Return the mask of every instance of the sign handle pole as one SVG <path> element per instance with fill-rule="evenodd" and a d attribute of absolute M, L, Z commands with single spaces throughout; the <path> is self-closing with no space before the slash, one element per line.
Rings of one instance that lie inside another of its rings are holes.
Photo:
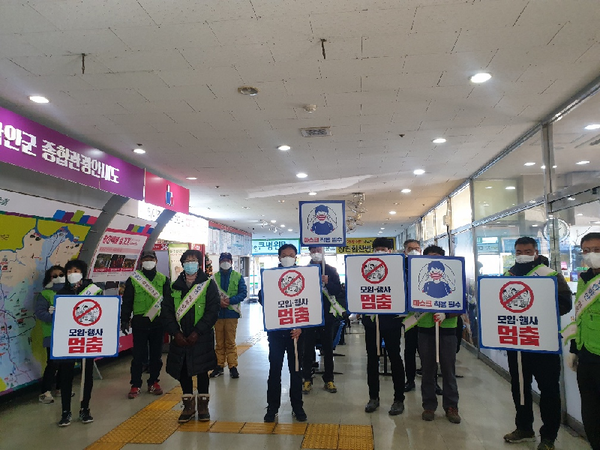
<path fill-rule="evenodd" d="M 298 338 L 295 338 L 293 339 L 294 343 L 295 361 L 295 371 L 297 372 L 300 370 L 299 367 L 298 345 Z"/>
<path fill-rule="evenodd" d="M 524 384 L 521 352 L 517 350 L 517 358 L 518 372 L 520 391 L 520 406 L 524 406 L 525 402 L 524 395 Z"/>
<path fill-rule="evenodd" d="M 438 365 L 440 361 L 439 352 L 439 342 L 440 340 L 439 335 L 440 331 L 439 330 L 440 326 L 439 322 L 436 322 L 435 325 L 435 336 L 436 356 L 436 362 Z"/>
<path fill-rule="evenodd" d="M 377 352 L 377 357 L 381 356 L 381 341 L 379 325 L 379 315 L 375 315 L 376 334 Z"/>
<path fill-rule="evenodd" d="M 82 358 L 82 366 L 81 364 L 82 370 L 81 378 L 80 393 L 80 402 L 84 401 L 83 400 L 84 392 L 84 388 L 86 373 L 86 358 Z"/>

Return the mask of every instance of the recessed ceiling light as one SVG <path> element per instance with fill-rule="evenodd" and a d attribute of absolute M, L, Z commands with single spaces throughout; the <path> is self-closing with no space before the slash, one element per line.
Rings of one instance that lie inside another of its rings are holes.
<path fill-rule="evenodd" d="M 280 224 L 281 229 L 282 228 L 285 228 L 285 225 L 284 224 Z"/>
<path fill-rule="evenodd" d="M 278 220 L 272 220 L 269 222 L 274 223 L 278 222 L 276 221 Z"/>
<path fill-rule="evenodd" d="M 583 216 L 583 213 L 579 213 L 577 214 L 575 215 L 577 216 Z"/>
<path fill-rule="evenodd" d="M 590 163 L 590 161 L 584 160 L 578 162 L 575 164 L 580 165 L 585 165 Z"/>
<path fill-rule="evenodd" d="M 492 78 L 491 74 L 483 72 L 471 76 L 470 81 L 477 84 L 486 82 Z"/>
<path fill-rule="evenodd" d="M 592 223 L 596 224 L 600 224 L 600 221 L 595 221 Z"/>
<path fill-rule="evenodd" d="M 313 196 L 317 195 L 317 192 L 309 192 L 308 195 Z"/>
<path fill-rule="evenodd" d="M 309 176 L 305 173 L 301 172 L 296 174 L 297 178 L 301 178 L 302 179 L 307 177 Z"/>
<path fill-rule="evenodd" d="M 586 126 L 583 128 L 586 130 L 593 130 L 600 129 L 600 124 L 590 124 Z"/>
<path fill-rule="evenodd" d="M 281 145 L 277 147 L 279 150 L 283 151 L 287 151 L 291 149 L 291 146 L 287 145 Z"/>
<path fill-rule="evenodd" d="M 557 168 L 557 165 L 553 165 L 552 168 L 555 169 Z"/>
<path fill-rule="evenodd" d="M 421 175 L 425 173 L 425 170 L 421 169 L 417 169 L 412 172 L 416 175 Z"/>
<path fill-rule="evenodd" d="M 395 215 L 396 213 L 396 211 L 395 211 L 391 210 L 393 211 L 389 211 L 390 216 L 391 215 Z"/>
<path fill-rule="evenodd" d="M 525 165 L 523 166 L 533 166 L 537 163 L 533 162 L 527 162 L 523 164 Z"/>
<path fill-rule="evenodd" d="M 504 189 L 509 190 L 514 190 L 517 188 L 514 186 L 508 186 Z"/>
<path fill-rule="evenodd" d="M 285 199 L 281 199 L 277 201 L 280 203 L 285 203 Z"/>
<path fill-rule="evenodd" d="M 144 154 L 147 152 L 144 149 L 140 148 L 137 148 L 133 149 L 133 152 L 137 154 Z"/>
<path fill-rule="evenodd" d="M 538 227 L 538 225 L 536 224 L 534 224 L 530 226 L 534 227 Z"/>
<path fill-rule="evenodd" d="M 385 230 L 385 227 L 381 227 L 380 230 Z"/>
<path fill-rule="evenodd" d="M 546 167 L 547 166 L 543 165 L 539 167 L 543 170 L 545 170 Z"/>
<path fill-rule="evenodd" d="M 485 190 L 486 189 L 491 189 L 494 187 L 490 186 L 486 186 Z"/>
<path fill-rule="evenodd" d="M 401 192 L 402 193 L 406 194 L 411 192 L 411 189 L 405 188 L 406 189 L 402 189 Z"/>
<path fill-rule="evenodd" d="M 30 96 L 29 97 L 30 101 L 40 104 L 45 104 L 49 103 L 49 101 L 46 97 L 34 95 Z"/>
<path fill-rule="evenodd" d="M 186 177 L 187 180 L 192 180 L 190 181 L 197 180 L 197 177 Z"/>
<path fill-rule="evenodd" d="M 432 141 L 435 144 L 441 144 L 446 142 L 447 140 L 444 138 L 437 138 Z"/>
<path fill-rule="evenodd" d="M 240 94 L 252 96 L 256 96 L 258 93 L 259 92 L 257 88 L 249 86 L 243 86 L 238 88 L 238 91 Z"/>
<path fill-rule="evenodd" d="M 575 198 L 571 196 L 566 199 L 569 201 L 574 201 L 575 199 Z"/>
<path fill-rule="evenodd" d="M 291 232 L 294 230 L 291 228 L 290 228 L 286 231 Z"/>

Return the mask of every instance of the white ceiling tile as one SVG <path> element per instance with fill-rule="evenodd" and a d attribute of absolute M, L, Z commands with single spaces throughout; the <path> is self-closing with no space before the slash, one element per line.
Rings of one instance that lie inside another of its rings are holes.
<path fill-rule="evenodd" d="M 115 73 L 110 72 L 106 73 L 96 73 L 86 74 L 78 76 L 79 79 L 86 82 L 90 86 L 96 89 L 117 88 L 128 88 L 134 85 L 140 87 L 167 87 L 166 83 L 161 79 L 157 73 L 146 71 L 137 71 L 133 72 Z"/>
<path fill-rule="evenodd" d="M 127 50 L 128 48 L 111 30 L 107 28 L 101 29 L 90 29 L 50 31 L 44 32 L 27 33 L 22 36 L 28 39 L 36 42 L 36 47 L 47 55 L 79 55 L 83 53 L 87 54 L 96 55 L 102 53 L 114 53 Z"/>
<path fill-rule="evenodd" d="M 342 78 L 323 78 L 319 79 L 301 78 L 296 78 L 285 81 L 285 87 L 287 92 L 293 96 L 298 96 L 302 94 L 307 95 L 311 95 L 311 93 L 331 93 L 358 92 L 361 88 L 361 81 L 359 76 L 348 75 Z"/>
<path fill-rule="evenodd" d="M 310 15 L 310 22 L 314 35 L 319 38 L 328 38 L 333 36 L 348 37 L 357 37 L 387 34 L 392 34 L 400 32 L 409 32 L 412 25 L 415 8 L 399 8 L 397 9 L 375 10 L 367 10 L 344 12 L 340 12 L 335 14 L 327 13 L 320 14 L 316 13 Z"/>
<path fill-rule="evenodd" d="M 198 110 L 202 108 L 201 102 L 214 99 L 214 95 L 210 91 L 205 85 L 200 85 L 192 89 L 185 87 L 160 87 L 156 86 L 148 87 L 140 87 L 137 90 L 143 97 L 150 101 L 161 100 L 176 100 L 178 99 L 188 101 L 193 108 Z M 194 105 L 198 105 L 197 109 Z"/>
<path fill-rule="evenodd" d="M 403 71 L 404 63 L 404 58 L 392 57 L 370 57 L 366 58 L 338 61 L 332 61 L 326 60 L 321 62 L 319 66 L 322 76 L 334 78 L 352 75 L 360 76 L 369 75 L 380 75 L 395 74 Z"/>
<path fill-rule="evenodd" d="M 180 53 L 176 50 L 161 50 L 157 51 L 127 51 L 116 54 L 101 54 L 96 58 L 113 72 L 139 71 L 150 70 L 148 71 L 163 70 L 180 70 L 190 68 L 190 66 Z"/>
<path fill-rule="evenodd" d="M 0 34 L 0 39 L 2 40 L 2 44 L 0 47 L 0 58 L 9 58 L 12 56 L 43 56 L 44 52 L 30 44 L 30 40 L 26 34 L 21 34 L 13 33 L 11 34 Z M 36 44 L 39 48 L 39 44 L 37 41 Z"/>
<path fill-rule="evenodd" d="M 206 23 L 179 23 L 177 24 L 171 24 L 155 25 L 139 27 L 125 26 L 111 28 L 112 33 L 127 46 L 133 50 L 148 51 L 180 49 L 199 47 L 211 47 L 218 46 L 219 43 L 211 29 Z"/>
<path fill-rule="evenodd" d="M 464 30 L 462 31 L 454 49 L 456 52 L 484 51 L 495 50 L 500 48 L 515 49 L 523 48 L 523 42 L 527 42 L 527 47 L 545 46 L 561 28 L 562 24 L 551 24 L 534 28 L 519 26 L 507 26 L 503 28 Z"/>
<path fill-rule="evenodd" d="M 0 14 L 0 34 L 19 33 L 29 32 L 33 30 L 38 31 L 52 31 L 58 28 L 35 9 L 35 2 L 29 2 L 25 3 L 21 1 L 9 0 L 3 0 L 2 5 L 2 14 Z M 2 37 L 3 41 L 4 46 L 4 37 Z M 20 20 L 15 20 L 17 18 Z"/>
<path fill-rule="evenodd" d="M 81 55 L 57 55 L 53 56 L 21 56 L 9 58 L 10 60 L 22 68 L 35 75 L 76 75 L 82 73 L 82 60 Z M 108 67 L 97 58 L 90 55 L 85 58 L 85 73 L 89 74 L 94 73 L 105 73 L 109 71 Z"/>
<path fill-rule="evenodd" d="M 410 72 L 440 72 L 445 71 L 465 73 L 470 73 L 476 70 L 487 67 L 494 56 L 495 51 L 485 51 L 481 52 L 462 52 L 439 54 L 417 55 L 410 55 L 405 58 L 404 70 Z"/>
<path fill-rule="evenodd" d="M 286 80 L 297 78 L 320 78 L 319 66 L 317 61 L 298 61 L 291 63 L 246 64 L 234 64 L 243 80 L 247 83 L 252 84 L 256 82 L 262 82 Z"/>
<path fill-rule="evenodd" d="M 195 0 L 192 2 L 167 2 L 159 0 L 139 0 L 140 4 L 153 20 L 160 25 L 165 24 L 180 24 L 219 20 L 248 18 L 254 16 L 252 4 L 249 0 L 229 0 L 223 3 L 209 0 Z"/>
<path fill-rule="evenodd" d="M 268 44 L 241 44 L 235 44 L 221 45 L 209 47 L 190 47 L 180 49 L 180 52 L 191 66 L 196 69 L 203 69 L 215 67 L 230 67 L 236 65 L 267 64 L 274 62 L 270 49 Z"/>
<path fill-rule="evenodd" d="M 394 75 L 375 75 L 362 77 L 362 92 L 379 91 L 390 91 L 400 89 L 432 87 L 436 86 L 441 76 L 441 72 L 425 72 L 421 73 L 409 72 L 404 72 Z"/>
<path fill-rule="evenodd" d="M 600 14 L 597 1 L 593 0 L 579 0 L 575 2 L 570 2 L 554 1 L 550 3 L 543 0 L 529 0 L 517 23 L 519 26 L 534 27 L 549 23 L 564 23 L 568 21 L 579 23 L 594 22 L 597 24 L 600 20 Z"/>
<path fill-rule="evenodd" d="M 422 55 L 444 53 L 452 51 L 458 37 L 458 32 L 453 31 L 441 32 L 426 32 L 424 31 L 416 32 L 408 30 L 402 33 L 399 28 L 393 34 L 385 35 L 372 35 L 364 36 L 363 41 L 363 57 L 403 57 L 407 55 Z"/>
<path fill-rule="evenodd" d="M 279 35 L 293 36 L 299 39 L 308 39 L 312 37 L 311 27 L 307 16 L 303 17 L 298 17 L 293 21 L 283 21 L 279 18 L 264 18 L 254 19 L 254 18 L 235 20 L 226 20 L 213 22 L 209 22 L 210 26 L 221 45 L 244 44 L 261 44 L 273 40 Z"/>

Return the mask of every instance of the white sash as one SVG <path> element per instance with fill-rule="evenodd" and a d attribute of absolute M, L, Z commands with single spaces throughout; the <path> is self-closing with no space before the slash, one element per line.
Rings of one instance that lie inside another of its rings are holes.
<path fill-rule="evenodd" d="M 525 276 L 556 276 L 557 272 L 546 266 L 542 264 L 536 267 L 530 272 Z"/>
<path fill-rule="evenodd" d="M 100 292 L 102 291 L 99 287 L 92 283 L 82 292 L 77 295 L 82 296 L 90 296 L 97 295 L 99 291 Z"/>
<path fill-rule="evenodd" d="M 570 340 L 575 338 L 577 331 L 577 320 L 582 312 L 586 310 L 590 305 L 596 301 L 600 301 L 600 275 L 595 276 L 597 277 L 592 278 L 583 292 L 577 298 L 575 304 L 575 321 L 571 323 L 561 331 L 563 338 L 563 344 L 566 345 Z"/>
<path fill-rule="evenodd" d="M 155 301 L 148 311 L 143 315 L 153 321 L 160 312 L 163 299 L 163 297 L 156 289 L 146 277 L 139 271 L 135 271 L 130 277 L 137 282 Z"/>
<path fill-rule="evenodd" d="M 330 304 L 330 308 L 329 312 L 335 316 L 336 317 L 342 317 L 344 312 L 346 311 L 344 307 L 336 300 L 335 296 L 331 296 L 328 292 L 326 287 L 323 287 L 323 293 L 329 302 Z"/>
<path fill-rule="evenodd" d="M 409 313 L 409 315 L 403 320 L 403 324 L 405 327 L 405 332 L 408 331 L 417 325 L 417 324 L 424 314 L 425 313 L 419 312 L 415 312 L 413 313 Z"/>
<path fill-rule="evenodd" d="M 208 280 L 199 284 L 191 291 L 185 296 L 182 302 L 178 308 L 176 312 L 176 318 L 179 323 L 182 318 L 190 309 L 193 306 L 204 290 L 207 287 L 210 280 Z"/>
<path fill-rule="evenodd" d="M 219 283 L 216 279 L 215 276 L 217 274 L 212 274 L 211 278 L 215 283 L 220 293 L 225 294 L 223 295 L 227 296 L 227 292 L 224 291 L 221 287 Z M 230 305 L 229 304 L 228 309 L 232 310 L 240 315 L 240 318 L 242 314 L 241 312 L 241 308 L 239 304 L 235 304 L 237 305 Z"/>

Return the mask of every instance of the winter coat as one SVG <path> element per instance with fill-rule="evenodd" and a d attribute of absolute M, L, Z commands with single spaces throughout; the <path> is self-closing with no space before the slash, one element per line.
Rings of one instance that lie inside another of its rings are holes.
<path fill-rule="evenodd" d="M 216 284 L 206 276 L 204 272 L 198 271 L 194 284 L 188 288 L 185 279 L 185 275 L 183 271 L 171 286 L 171 291 L 180 291 L 182 298 L 197 284 L 210 280 L 206 292 L 206 301 L 204 313 L 201 319 L 194 326 L 195 316 L 195 308 L 191 308 L 182 318 L 181 322 L 177 322 L 173 294 L 169 291 L 163 300 L 161 317 L 166 331 L 173 337 L 180 332 L 187 338 L 194 330 L 199 336 L 195 344 L 189 347 L 179 347 L 173 339 L 170 344 L 166 367 L 166 371 L 173 377 L 179 380 L 184 362 L 189 376 L 207 372 L 215 367 L 217 363 L 216 355 L 214 349 L 214 335 L 213 328 L 217 320 L 220 307 L 220 298 Z"/>

